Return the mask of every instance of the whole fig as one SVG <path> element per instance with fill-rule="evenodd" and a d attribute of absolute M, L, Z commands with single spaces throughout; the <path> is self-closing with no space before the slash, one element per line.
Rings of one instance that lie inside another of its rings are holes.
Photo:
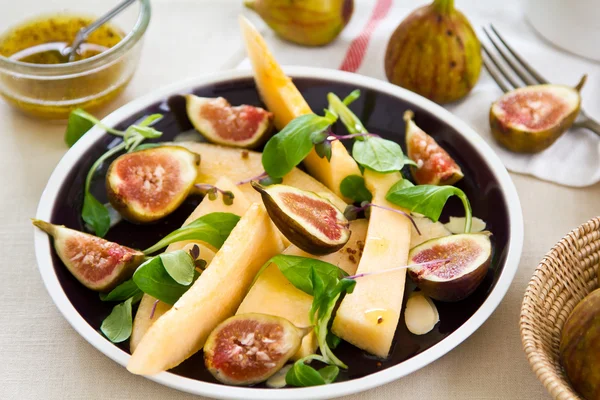
<path fill-rule="evenodd" d="M 564 369 L 567 376 L 573 387 L 584 399 L 591 400 L 600 399 L 600 289 L 597 289 L 584 298 L 572 311 L 563 327 L 560 344 L 560 362 Z"/>
<path fill-rule="evenodd" d="M 385 71 L 389 81 L 430 99 L 438 103 L 445 103 L 455 101 L 467 95 L 476 83 L 480 73 L 482 62 L 480 43 L 470 23 L 462 13 L 454 8 L 454 0 L 435 0 L 432 4 L 417 9 L 404 19 L 394 32 L 389 40 L 385 57 Z"/>
<path fill-rule="evenodd" d="M 328 44 L 336 38 L 348 23 L 352 15 L 354 7 L 354 0 L 307 0 L 301 1 L 279 0 L 244 0 L 245 6 L 257 12 L 269 27 L 274 30 L 277 35 L 284 39 L 294 43 L 306 46 L 320 46 Z"/>

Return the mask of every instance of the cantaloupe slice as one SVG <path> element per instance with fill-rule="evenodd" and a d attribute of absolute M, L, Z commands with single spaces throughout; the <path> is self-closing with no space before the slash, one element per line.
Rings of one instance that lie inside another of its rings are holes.
<path fill-rule="evenodd" d="M 188 142 L 179 142 L 178 145 L 185 147 L 201 156 L 200 168 L 197 183 L 215 184 L 219 178 L 224 177 L 235 183 L 257 176 L 264 172 L 261 160 L 262 153 L 253 151 L 239 149 L 204 143 Z M 309 175 L 296 168 L 284 177 L 283 184 L 309 191 L 326 194 L 327 198 L 331 200 L 334 205 L 343 211 L 347 204 L 342 199 L 324 185 Z M 250 202 L 262 202 L 260 195 L 249 183 L 237 186 L 246 196 Z"/>
<path fill-rule="evenodd" d="M 222 200 L 222 195 L 218 192 L 216 200 L 210 200 L 207 195 L 202 201 L 184 222 L 184 226 L 205 215 L 215 212 L 229 212 L 240 216 L 244 215 L 247 210 L 250 206 L 250 203 L 245 196 L 237 187 L 233 182 L 226 178 L 221 178 L 215 183 L 219 188 L 231 191 L 234 195 L 234 200 L 232 205 L 226 205 Z M 130 340 L 130 352 L 134 352 L 142 338 L 155 321 L 170 309 L 171 305 L 159 301 L 155 308 L 154 305 L 156 299 L 148 294 L 144 294 L 134 318 L 132 332 Z M 187 241 L 175 242 L 167 247 L 166 252 L 182 249 L 187 250 L 191 249 L 194 245 L 198 245 L 200 249 L 200 257 L 206 261 L 208 267 L 215 255 L 215 250 L 209 245 L 203 242 Z"/>
<path fill-rule="evenodd" d="M 312 111 L 292 81 L 283 71 L 268 48 L 264 39 L 255 27 L 244 17 L 240 17 L 240 23 L 247 52 L 253 68 L 255 80 L 260 94 L 267 107 L 274 115 L 275 126 L 281 131 L 290 121 L 299 116 L 312 113 Z M 314 150 L 309 155 L 303 162 L 310 174 L 319 180 L 340 197 L 344 198 L 340 191 L 340 183 L 346 176 L 355 174 L 360 175 L 358 166 L 341 142 L 336 141 L 332 143 L 332 153 L 330 161 L 319 157 Z"/>
<path fill-rule="evenodd" d="M 284 317 L 299 327 L 305 327 L 310 325 L 309 312 L 313 300 L 311 296 L 293 286 L 281 272 L 275 264 L 271 264 L 260 275 L 235 314 L 256 313 L 262 313 Z M 351 236 L 347 244 L 337 252 L 319 257 L 311 255 L 292 245 L 285 250 L 283 254 L 303 256 L 317 259 L 331 263 L 339 267 L 349 274 L 354 274 L 358 265 L 364 244 L 368 223 L 366 219 L 352 221 L 350 225 Z M 318 345 L 315 334 L 311 332 L 304 338 L 300 348 L 293 358 L 295 360 L 314 354 Z"/>
<path fill-rule="evenodd" d="M 345 297 L 336 314 L 331 330 L 341 338 L 362 349 L 381 358 L 388 356 L 401 311 L 405 284 L 406 270 L 401 270 L 388 273 L 368 276 L 356 279 L 356 286 L 353 292 Z M 412 224 L 408 218 L 400 214 L 373 207 L 371 212 L 364 250 L 356 274 L 381 270 L 406 265 L 408 257 Z M 373 203 L 383 206 L 398 208 L 385 200 L 385 196 L 389 188 L 402 177 L 399 173 L 382 174 L 366 170 L 364 174 L 367 187 L 373 194 Z"/>
<path fill-rule="evenodd" d="M 240 220 L 213 260 L 210 267 L 206 269 L 187 292 L 176 302 L 174 306 L 156 321 L 144 336 L 131 357 L 127 367 L 129 371 L 136 374 L 151 375 L 175 367 L 202 348 L 209 334 L 218 324 L 234 314 L 245 296 L 256 274 L 263 264 L 273 256 L 283 251 L 283 244 L 266 211 L 261 204 L 253 204 Z"/>

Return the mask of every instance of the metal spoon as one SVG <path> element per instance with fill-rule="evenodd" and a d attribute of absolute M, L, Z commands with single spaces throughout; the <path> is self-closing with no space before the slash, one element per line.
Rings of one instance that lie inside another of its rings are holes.
<path fill-rule="evenodd" d="M 87 39 L 90 34 L 124 10 L 138 0 L 125 0 L 89 25 L 79 30 L 74 40 L 71 45 L 66 47 L 61 50 L 61 55 L 65 58 L 66 62 L 73 62 L 76 56 L 76 53 L 78 49 Z"/>

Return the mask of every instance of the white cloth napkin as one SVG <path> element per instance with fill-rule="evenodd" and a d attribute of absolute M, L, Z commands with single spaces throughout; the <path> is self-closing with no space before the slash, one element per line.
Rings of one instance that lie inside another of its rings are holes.
<path fill-rule="evenodd" d="M 523 155 L 510 152 L 499 146 L 491 136 L 488 120 L 489 106 L 503 93 L 483 68 L 478 84 L 466 98 L 445 107 L 471 125 L 496 152 L 510 171 L 529 175 L 566 186 L 581 187 L 588 186 L 600 181 L 600 137 L 584 129 L 571 129 L 546 151 L 535 155 Z M 279 62 L 284 65 L 305 65 L 339 69 L 353 41 L 365 42 L 367 31 L 372 30 L 363 60 L 356 72 L 387 81 L 384 70 L 384 54 L 390 35 L 401 21 L 415 8 L 428 2 L 405 2 L 389 0 L 356 1 L 355 12 L 349 24 L 335 42 L 325 47 L 315 48 L 300 47 L 280 40 L 252 13 L 246 13 L 265 34 L 271 48 Z M 491 23 L 502 33 L 510 44 L 550 81 L 574 86 L 585 72 L 589 78 L 583 92 L 583 105 L 588 113 L 600 119 L 600 97 L 593 98 L 591 94 L 600 88 L 600 65 L 576 56 L 568 54 L 550 45 L 534 32 L 522 14 L 519 2 L 514 0 L 505 1 L 506 5 L 502 12 L 488 10 L 484 2 L 474 0 L 456 1 L 457 8 L 469 10 L 468 17 L 483 42 L 486 38 L 480 28 Z M 249 60 L 244 60 L 239 67 L 249 67 Z M 380 18 L 372 18 L 375 12 Z"/>

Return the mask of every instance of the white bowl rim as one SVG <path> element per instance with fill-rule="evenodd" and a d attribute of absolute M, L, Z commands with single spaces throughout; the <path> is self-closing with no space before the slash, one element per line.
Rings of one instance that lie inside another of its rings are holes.
<path fill-rule="evenodd" d="M 460 344 L 485 322 L 503 299 L 517 271 L 522 251 L 524 233 L 522 211 L 516 189 L 507 171 L 498 157 L 484 140 L 467 124 L 440 106 L 410 91 L 380 80 L 356 74 L 330 69 L 294 66 L 283 68 L 291 78 L 307 78 L 334 81 L 366 87 L 407 101 L 431 113 L 451 126 L 473 145 L 489 166 L 500 184 L 508 210 L 511 234 L 504 268 L 494 287 L 482 305 L 466 322 L 443 340 L 419 354 L 399 364 L 361 378 L 322 386 L 304 388 L 268 389 L 234 387 L 200 381 L 165 372 L 147 378 L 164 385 L 189 393 L 223 399 L 267 400 L 272 399 L 301 400 L 330 398 L 352 394 L 385 384 L 414 372 L 439 358 Z M 34 242 L 38 267 L 49 294 L 63 315 L 78 333 L 101 352 L 123 366 L 127 365 L 130 355 L 115 346 L 89 325 L 69 301 L 59 282 L 53 267 L 50 242 L 45 233 L 35 229 Z M 127 104 L 113 112 L 101 121 L 111 127 L 148 106 L 173 94 L 188 92 L 194 88 L 217 83 L 252 77 L 252 70 L 227 70 L 175 83 L 154 91 Z M 50 220 L 55 201 L 62 184 L 81 155 L 106 133 L 96 126 L 77 142 L 62 158 L 53 172 L 41 197 L 35 218 Z"/>

